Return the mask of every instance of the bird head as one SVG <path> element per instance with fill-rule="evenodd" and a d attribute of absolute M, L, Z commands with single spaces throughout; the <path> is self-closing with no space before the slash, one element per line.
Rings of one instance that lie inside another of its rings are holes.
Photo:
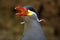
<path fill-rule="evenodd" d="M 31 16 L 32 14 L 32 12 L 27 9 L 27 8 L 19 6 L 17 6 L 16 5 L 15 10 L 17 10 L 16 16 Z"/>
<path fill-rule="evenodd" d="M 24 20 L 30 22 L 28 21 L 37 20 L 39 23 L 39 20 L 36 13 L 37 13 L 34 8 L 30 6 L 26 6 L 22 7 L 21 6 L 17 6 L 16 5 L 15 10 L 17 10 L 16 16 L 21 16 Z"/>

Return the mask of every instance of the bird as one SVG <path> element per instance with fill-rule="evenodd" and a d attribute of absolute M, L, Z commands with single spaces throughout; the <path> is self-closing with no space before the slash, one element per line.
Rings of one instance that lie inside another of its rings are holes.
<path fill-rule="evenodd" d="M 23 20 L 24 22 L 24 31 L 22 37 L 21 36 L 20 40 L 47 40 L 46 36 L 40 23 L 38 22 L 40 22 L 38 18 L 36 13 L 37 13 L 33 7 L 31 6 L 26 6 L 22 7 L 23 11 L 25 8 L 25 12 L 22 13 L 16 13 L 16 16 L 21 16 Z M 21 8 L 18 7 L 16 7 L 15 10 L 18 8 L 19 9 Z M 25 13 L 27 14 L 25 15 L 23 15 Z M 26 12 L 26 10 L 27 10 L 27 11 Z M 22 14 L 22 15 L 21 15 L 21 14 Z"/>

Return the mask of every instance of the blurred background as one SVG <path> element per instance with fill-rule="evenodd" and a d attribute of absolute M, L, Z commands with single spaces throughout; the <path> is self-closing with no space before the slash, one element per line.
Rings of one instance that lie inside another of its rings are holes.
<path fill-rule="evenodd" d="M 16 5 L 25 6 L 30 5 L 34 7 L 38 13 L 39 15 L 38 14 L 40 20 L 41 19 L 45 19 L 44 23 L 42 20 L 41 24 L 44 31 L 48 40 L 60 40 L 60 0 L 0 0 L 0 40 L 19 40 L 19 39 L 22 35 L 24 29 L 24 25 L 21 25 L 20 22 L 23 21 L 21 17 L 16 17 L 15 14 L 14 10 L 13 10 Z"/>

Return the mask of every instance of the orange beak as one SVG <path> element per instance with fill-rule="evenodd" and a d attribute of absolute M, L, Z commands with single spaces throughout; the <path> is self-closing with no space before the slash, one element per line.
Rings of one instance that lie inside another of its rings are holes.
<path fill-rule="evenodd" d="M 16 14 L 16 16 L 27 16 L 28 10 L 25 8 L 20 6 L 17 6 L 16 5 L 15 10 L 19 10 L 18 11 Z"/>

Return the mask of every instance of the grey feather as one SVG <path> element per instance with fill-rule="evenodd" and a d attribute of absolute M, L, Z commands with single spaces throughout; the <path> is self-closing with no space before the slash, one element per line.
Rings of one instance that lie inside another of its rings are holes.
<path fill-rule="evenodd" d="M 46 40 L 46 38 L 42 28 L 40 24 L 37 20 L 38 18 L 35 12 L 31 12 L 34 14 L 32 16 L 28 16 L 22 17 L 25 23 L 24 24 L 24 28 L 23 37 L 22 35 L 21 40 Z"/>

